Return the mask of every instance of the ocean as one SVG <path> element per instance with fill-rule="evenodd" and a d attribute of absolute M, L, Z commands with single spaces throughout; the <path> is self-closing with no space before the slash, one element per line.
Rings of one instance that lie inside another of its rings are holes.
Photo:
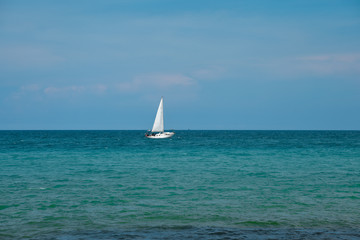
<path fill-rule="evenodd" d="M 176 131 L 176 135 L 169 139 L 148 139 L 144 137 L 145 131 L 115 131 L 0 131 L 0 239 L 57 239 L 62 240 L 85 239 L 360 239 L 360 131 Z"/>

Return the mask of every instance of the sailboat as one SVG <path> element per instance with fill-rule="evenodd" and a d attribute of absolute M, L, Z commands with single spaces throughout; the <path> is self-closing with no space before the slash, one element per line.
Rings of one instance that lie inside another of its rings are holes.
<path fill-rule="evenodd" d="M 147 132 L 145 135 L 148 138 L 169 138 L 171 137 L 176 133 L 172 132 L 164 132 L 164 127 L 163 108 L 163 98 L 162 96 L 160 102 L 155 119 L 152 130 Z"/>

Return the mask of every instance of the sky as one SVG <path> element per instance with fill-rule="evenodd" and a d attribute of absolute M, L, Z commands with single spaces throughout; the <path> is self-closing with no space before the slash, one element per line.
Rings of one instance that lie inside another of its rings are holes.
<path fill-rule="evenodd" d="M 229 0 L 225 1 L 203 0 L 192 1 L 176 0 L 104 0 L 52 1 L 0 0 L 0 130 L 44 130 L 51 129 L 146 130 L 152 127 L 161 96 L 164 97 L 165 129 L 286 130 L 360 130 L 360 1 L 354 0 Z"/>

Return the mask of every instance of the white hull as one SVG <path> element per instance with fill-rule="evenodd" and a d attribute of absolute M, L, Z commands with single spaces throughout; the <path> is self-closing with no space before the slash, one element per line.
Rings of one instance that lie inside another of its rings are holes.
<path fill-rule="evenodd" d="M 152 138 L 156 139 L 155 138 L 159 139 L 164 138 L 169 138 L 171 137 L 176 133 L 172 132 L 160 132 L 162 133 L 150 134 L 152 133 L 144 135 L 148 138 Z"/>

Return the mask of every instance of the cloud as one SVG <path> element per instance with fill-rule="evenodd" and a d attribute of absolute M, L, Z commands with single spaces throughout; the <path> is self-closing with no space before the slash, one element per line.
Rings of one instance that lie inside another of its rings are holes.
<path fill-rule="evenodd" d="M 213 79 L 218 78 L 224 74 L 225 72 L 225 68 L 217 66 L 213 66 L 215 67 L 211 67 L 198 69 L 192 72 L 191 75 L 198 79 Z"/>
<path fill-rule="evenodd" d="M 46 97 L 60 97 L 62 98 L 70 96 L 93 95 L 99 95 L 108 93 L 123 92 L 141 92 L 149 90 L 159 90 L 161 91 L 181 88 L 186 89 L 197 84 L 195 79 L 182 74 L 144 74 L 135 76 L 132 80 L 127 82 L 113 83 L 84 84 L 76 85 L 49 85 L 29 84 L 20 86 L 17 91 L 11 95 L 15 99 L 25 98 L 31 96 L 36 96 L 39 98 L 46 99 Z"/>
<path fill-rule="evenodd" d="M 41 86 L 37 84 L 22 85 L 14 95 L 19 96 L 32 93 L 37 93 L 35 94 L 51 97 L 62 97 L 86 94 L 101 94 L 119 92 L 138 92 L 159 90 L 159 91 L 179 89 L 188 90 L 192 87 L 197 86 L 200 80 L 215 78 L 224 71 L 222 68 L 213 67 L 215 68 L 205 68 L 193 71 L 188 75 L 177 73 L 155 73 L 136 75 L 131 81 L 127 81 L 116 83 L 112 82 L 95 84 L 71 85 L 60 86 L 53 85 Z"/>
<path fill-rule="evenodd" d="M 44 94 L 50 96 L 62 96 L 72 94 L 80 94 L 87 93 L 98 94 L 102 94 L 106 92 L 108 88 L 108 86 L 103 84 L 97 84 L 95 85 L 77 85 L 61 87 L 52 87 L 54 86 L 47 87 L 43 89 Z"/>
<path fill-rule="evenodd" d="M 196 84 L 196 82 L 193 78 L 180 74 L 146 74 L 144 75 L 138 75 L 131 81 L 117 84 L 117 89 L 121 91 L 134 91 L 146 89 L 152 90 L 157 89 L 168 89 L 176 87 L 188 87 Z"/>
<path fill-rule="evenodd" d="M 280 57 L 278 58 L 256 59 L 256 61 L 249 61 L 248 67 L 256 72 L 253 74 L 263 74 L 264 78 L 281 79 L 286 80 L 303 77 L 332 76 L 338 75 L 347 76 L 358 76 L 360 73 L 360 53 L 353 53 L 349 54 L 346 53 L 342 54 L 317 54 L 301 56 Z"/>
<path fill-rule="evenodd" d="M 353 53 L 351 54 L 333 54 L 313 55 L 305 56 L 296 58 L 297 67 L 305 71 L 309 71 L 314 73 L 327 75 L 328 74 L 343 73 L 347 73 L 351 74 L 356 73 L 360 73 L 360 53 Z"/>
<path fill-rule="evenodd" d="M 301 57 L 297 58 L 300 60 L 306 61 L 323 62 L 337 62 L 358 63 L 360 60 L 360 53 L 354 53 L 352 54 L 331 54 L 317 55 L 313 55 Z"/>
<path fill-rule="evenodd" d="M 54 95 L 70 93 L 75 93 L 75 92 L 79 93 L 84 91 L 85 89 L 85 87 L 83 86 L 69 86 L 65 87 L 48 87 L 44 89 L 44 93 L 47 95 Z"/>

